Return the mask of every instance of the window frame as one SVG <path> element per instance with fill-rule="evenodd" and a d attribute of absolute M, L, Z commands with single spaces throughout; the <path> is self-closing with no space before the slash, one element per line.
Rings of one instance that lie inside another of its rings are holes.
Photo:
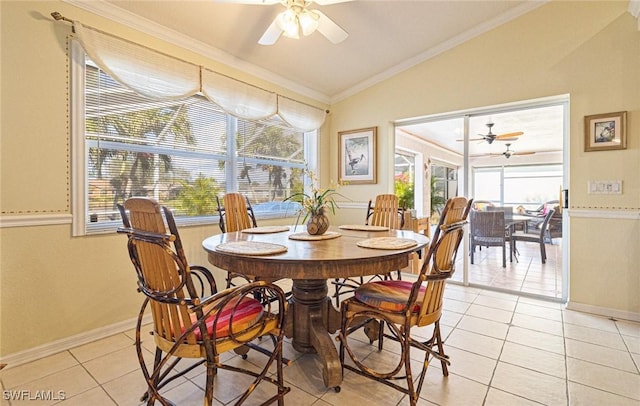
<path fill-rule="evenodd" d="M 120 220 L 104 221 L 93 223 L 88 220 L 88 193 L 87 158 L 89 149 L 94 142 L 86 140 L 85 93 L 85 51 L 78 41 L 70 40 L 70 87 L 69 92 L 71 144 L 71 197 L 72 223 L 72 236 L 79 236 L 113 232 L 122 224 Z M 318 164 L 318 130 L 303 132 L 303 160 L 310 169 L 315 170 Z M 237 191 L 237 180 L 236 163 L 238 159 L 234 148 L 223 156 L 214 153 L 210 158 L 224 160 L 230 169 L 227 173 L 226 178 L 227 192 Z M 208 215 L 206 216 L 180 216 L 176 218 L 176 223 L 180 226 L 189 226 L 217 224 L 219 220 L 218 215 Z M 270 218 L 295 217 L 296 213 L 275 213 L 259 216 L 263 219 Z M 247 157 L 245 162 L 264 163 L 268 160 Z M 286 166 L 304 169 L 305 164 L 287 164 Z M 227 114 L 227 121 L 236 121 L 235 117 Z M 304 185 L 308 183 L 305 178 Z"/>

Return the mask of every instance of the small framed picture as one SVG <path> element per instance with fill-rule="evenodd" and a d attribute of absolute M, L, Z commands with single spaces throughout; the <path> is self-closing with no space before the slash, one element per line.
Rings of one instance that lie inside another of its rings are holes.
<path fill-rule="evenodd" d="M 614 150 L 626 149 L 626 111 L 595 115 L 585 116 L 585 151 L 591 151 Z"/>
<path fill-rule="evenodd" d="M 376 184 L 376 143 L 377 127 L 359 129 L 339 132 L 339 181 L 351 184 Z"/>

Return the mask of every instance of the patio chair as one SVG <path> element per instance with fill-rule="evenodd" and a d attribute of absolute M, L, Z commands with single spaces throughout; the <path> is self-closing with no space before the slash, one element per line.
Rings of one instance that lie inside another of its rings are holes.
<path fill-rule="evenodd" d="M 560 206 L 555 206 L 553 215 L 550 218 L 547 226 L 547 230 L 546 241 L 553 244 L 553 238 L 562 238 L 562 214 Z"/>
<path fill-rule="evenodd" d="M 371 198 L 369 201 L 365 221 L 365 225 L 380 226 L 388 227 L 390 229 L 402 229 L 404 222 L 404 208 L 399 207 L 399 198 L 393 194 L 382 194 L 375 197 L 375 204 L 372 204 Z M 336 278 L 332 283 L 335 287 L 334 295 L 336 306 L 340 307 L 340 295 L 353 292 L 356 288 L 365 282 L 365 277 L 342 278 Z M 378 274 L 371 276 L 367 276 L 368 281 L 378 279 L 382 280 L 387 279 L 391 279 L 391 273 L 386 274 Z M 396 278 L 401 279 L 401 273 L 398 269 Z"/>
<path fill-rule="evenodd" d="M 142 372 L 148 388 L 140 400 L 151 406 L 157 401 L 164 405 L 174 405 L 160 393 L 167 384 L 204 364 L 206 371 L 204 405 L 211 405 L 213 400 L 214 378 L 220 368 L 252 377 L 252 382 L 234 404 L 239 405 L 249 398 L 259 384 L 266 381 L 274 385 L 275 393 L 264 404 L 276 402 L 283 406 L 285 394 L 291 389 L 284 386 L 282 350 L 286 300 L 280 288 L 263 280 L 218 293 L 213 276 L 205 267 L 189 266 L 171 211 L 153 200 L 145 198 L 131 198 L 119 207 L 124 226 L 117 231 L 128 235 L 128 251 L 137 275 L 138 290 L 145 295 L 137 320 L 135 344 Z M 274 347 L 265 364 L 260 369 L 248 362 L 246 367 L 220 362 L 221 353 L 248 347 L 254 339 L 270 335 Z M 155 354 L 152 366 L 147 364 L 141 338 L 144 315 L 150 309 L 152 317 Z M 252 296 L 257 293 L 278 298 L 265 306 Z M 183 358 L 198 359 L 195 363 L 175 368 Z M 273 377 L 269 368 L 273 366 L 277 369 Z"/>
<path fill-rule="evenodd" d="M 475 247 L 502 247 L 502 268 L 506 267 L 506 245 L 510 240 L 508 234 L 508 229 L 505 222 L 505 215 L 504 211 L 472 211 L 470 218 L 470 263 L 474 264 Z M 512 261 L 512 254 L 510 249 L 510 261 Z"/>
<path fill-rule="evenodd" d="M 439 322 L 442 312 L 443 298 L 446 281 L 454 274 L 456 257 L 463 235 L 463 228 L 472 203 L 462 196 L 447 201 L 428 251 L 417 281 L 391 280 L 377 281 L 363 284 L 356 289 L 354 296 L 343 301 L 341 307 L 341 329 L 339 335 L 340 346 L 339 353 L 343 370 L 347 369 L 391 387 L 409 396 L 410 404 L 416 406 L 430 360 L 435 357 L 441 363 L 443 375 L 448 376 L 449 357 L 445 355 Z M 349 343 L 355 344 L 360 340 L 349 337 L 361 328 L 373 325 L 380 325 L 379 332 L 385 324 L 389 333 L 382 336 L 397 341 L 400 345 L 400 352 L 396 366 L 380 371 L 366 359 L 360 359 Z M 416 380 L 413 376 L 412 367 L 411 346 L 425 351 L 423 366 Z M 429 325 L 434 325 L 432 336 L 429 340 L 422 342 L 411 336 L 412 327 L 424 327 Z M 347 353 L 353 364 L 344 361 Z M 404 380 L 406 385 L 397 384 L 400 380 Z"/>
<path fill-rule="evenodd" d="M 516 241 L 533 242 L 539 244 L 541 257 L 541 261 L 544 265 L 547 259 L 545 243 L 545 239 L 548 229 L 549 222 L 556 211 L 553 209 L 548 210 L 540 227 L 530 232 L 514 232 L 511 236 L 511 246 L 514 253 L 516 253 Z"/>
<path fill-rule="evenodd" d="M 539 206 L 534 210 L 526 210 L 524 214 L 532 218 L 527 222 L 527 227 L 524 232 L 536 232 L 529 229 L 538 229 L 541 225 L 548 210 L 552 209 L 556 210 L 556 214 L 559 214 L 559 200 L 551 200 L 544 203 Z"/>

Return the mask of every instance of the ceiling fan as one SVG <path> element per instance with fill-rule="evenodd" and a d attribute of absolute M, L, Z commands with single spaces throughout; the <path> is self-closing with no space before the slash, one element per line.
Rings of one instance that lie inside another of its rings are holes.
<path fill-rule="evenodd" d="M 316 9 L 308 8 L 314 3 L 321 5 L 326 5 L 350 1 L 352 0 L 216 0 L 220 2 L 228 2 L 244 4 L 271 5 L 280 3 L 287 9 L 278 14 L 259 40 L 258 43 L 262 45 L 273 45 L 283 35 L 290 38 L 299 39 L 301 34 L 307 36 L 317 31 L 323 35 L 330 41 L 335 44 L 342 42 L 348 37 L 348 33 L 323 13 Z"/>
<path fill-rule="evenodd" d="M 511 143 L 506 143 L 506 149 L 507 150 L 502 153 L 496 154 L 489 154 L 492 156 L 503 156 L 508 159 L 512 156 L 515 155 L 531 155 L 536 153 L 534 152 L 517 152 L 513 150 L 510 149 Z"/>
<path fill-rule="evenodd" d="M 486 124 L 489 129 L 488 134 L 479 134 L 482 138 L 470 138 L 469 141 L 485 141 L 489 144 L 491 144 L 495 141 L 516 141 L 517 137 L 524 134 L 522 131 L 513 132 L 501 134 L 496 134 L 492 133 L 492 128 L 496 123 L 490 122 Z M 465 141 L 460 139 L 456 141 Z"/>

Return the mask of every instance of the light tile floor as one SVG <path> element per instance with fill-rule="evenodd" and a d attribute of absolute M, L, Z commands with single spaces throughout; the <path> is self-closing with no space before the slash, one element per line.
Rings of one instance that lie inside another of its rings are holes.
<path fill-rule="evenodd" d="M 507 259 L 506 267 L 502 268 L 502 247 L 484 247 L 480 250 L 476 249 L 473 265 L 469 264 L 469 283 L 475 286 L 481 286 L 559 299 L 562 297 L 562 239 L 556 237 L 551 244 L 546 244 L 547 259 L 546 263 L 542 265 L 539 244 L 527 242 L 518 242 L 517 246 L 518 252 L 517 260 L 509 261 L 509 244 L 507 244 Z M 467 260 L 461 254 L 458 258 L 457 270 L 452 279 L 459 282 L 463 282 L 462 261 Z"/>
<path fill-rule="evenodd" d="M 439 362 L 431 363 L 418 405 L 640 405 L 640 323 L 610 319 L 564 309 L 561 304 L 508 294 L 450 284 L 447 288 L 443 315 L 441 322 L 446 351 L 451 359 L 450 376 L 443 377 Z M 4 398 L 26 390 L 32 395 L 40 391 L 64 392 L 65 400 L 35 401 L 2 399 L 2 405 L 140 405 L 139 398 L 145 387 L 136 356 L 133 330 L 0 372 Z M 347 371 L 339 393 L 324 387 L 317 356 L 298 354 L 287 341 L 284 354 L 294 362 L 283 370 L 287 383 L 293 390 L 284 398 L 287 405 L 407 405 L 408 401 L 405 396 L 381 384 Z M 178 406 L 202 405 L 204 367 L 169 385 L 165 392 Z M 231 404 L 247 381 L 231 377 L 222 370 L 216 379 L 215 405 Z M 388 340 L 382 353 L 363 339 L 356 349 L 361 356 L 378 365 L 385 365 L 397 358 L 397 346 Z M 261 362 L 264 356 L 251 351 L 247 360 L 228 354 L 229 361 L 235 363 Z M 273 387 L 263 383 L 257 395 L 265 396 Z M 428 335 L 429 331 L 418 331 L 419 335 Z M 145 348 L 151 349 L 150 339 Z"/>

